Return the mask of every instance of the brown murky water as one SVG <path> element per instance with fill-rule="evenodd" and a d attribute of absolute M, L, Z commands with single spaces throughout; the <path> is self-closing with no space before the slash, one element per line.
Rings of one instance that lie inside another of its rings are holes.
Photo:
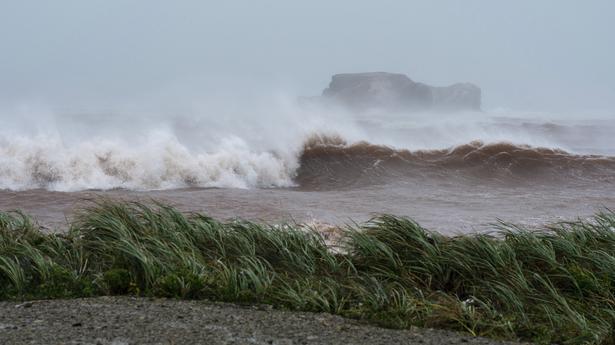
<path fill-rule="evenodd" d="M 516 119 L 488 119 L 485 114 L 472 114 L 464 118 L 455 115 L 448 121 L 426 127 L 427 119 L 396 123 L 388 118 L 380 124 L 367 123 L 364 130 L 380 144 L 360 140 L 346 141 L 344 136 L 316 135 L 283 150 L 257 149 L 238 139 L 221 148 L 209 149 L 183 143 L 191 138 L 198 143 L 208 138 L 206 128 L 188 126 L 167 138 L 159 133 L 135 148 L 136 144 L 122 139 L 110 146 L 108 141 L 82 137 L 91 126 L 89 117 L 82 119 L 84 126 L 49 142 L 32 137 L 27 140 L 6 134 L 4 141 L 0 141 L 0 210 L 20 209 L 32 215 L 43 225 L 55 229 L 65 228 L 75 210 L 97 197 L 147 201 L 152 199 L 172 204 L 184 211 L 200 211 L 220 219 L 241 218 L 270 222 L 294 221 L 339 224 L 365 221 L 380 213 L 412 217 L 424 226 L 447 234 L 487 229 L 499 219 L 529 226 L 586 217 L 606 208 L 615 209 L 615 142 L 612 137 L 615 124 L 614 120 L 586 121 L 566 126 L 540 122 L 534 124 Z M 456 142 L 466 137 L 488 139 L 451 145 L 444 149 L 422 150 L 404 150 L 418 143 L 428 147 L 440 147 L 454 138 Z M 276 135 L 259 133 L 256 144 Z M 69 139 L 72 132 L 81 134 L 73 143 Z M 116 133 L 119 127 L 112 123 L 107 125 Z M 552 141 L 548 146 L 540 144 L 543 140 Z M 388 146 L 387 142 L 402 144 Z M 570 151 L 558 147 L 570 147 Z"/>
<path fill-rule="evenodd" d="M 53 228 L 62 228 L 75 209 L 81 207 L 87 200 L 103 197 L 145 201 L 154 199 L 170 203 L 182 210 L 204 212 L 220 219 L 226 219 L 238 217 L 273 222 L 294 220 L 302 222 L 318 221 L 333 224 L 343 224 L 353 221 L 362 222 L 379 213 L 388 213 L 412 217 L 428 228 L 447 233 L 464 232 L 489 229 L 489 224 L 501 219 L 527 225 L 537 225 L 559 220 L 568 220 L 587 216 L 606 207 L 615 209 L 615 185 L 591 184 L 570 186 L 540 185 L 495 188 L 491 185 L 460 185 L 441 183 L 417 185 L 399 183 L 394 184 L 349 190 L 325 191 L 307 191 L 295 189 L 186 189 L 140 192 L 119 190 L 107 191 L 60 192 L 36 190 L 18 192 L 10 191 L 0 191 L 0 210 L 21 209 L 34 216 L 44 225 Z"/>

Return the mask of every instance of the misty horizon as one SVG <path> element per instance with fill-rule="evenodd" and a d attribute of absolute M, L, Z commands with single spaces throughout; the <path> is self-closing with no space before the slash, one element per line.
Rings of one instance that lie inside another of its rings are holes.
<path fill-rule="evenodd" d="M 454 1 L 387 1 L 375 3 L 349 1 L 290 4 L 278 0 L 254 3 L 185 1 L 169 6 L 159 1 L 59 1 L 51 3 L 24 2 L 0 3 L 0 40 L 2 47 L 0 58 L 0 105 L 10 108 L 29 104 L 54 109 L 73 108 L 100 109 L 120 107 L 128 103 L 141 108 L 158 103 L 173 108 L 214 98 L 227 97 L 229 102 L 247 97 L 266 98 L 280 94 L 290 97 L 319 95 L 332 75 L 338 73 L 382 71 L 407 74 L 413 80 L 442 87 L 459 82 L 470 82 L 482 87 L 485 109 L 503 108 L 528 111 L 613 111 L 615 107 L 615 43 L 609 23 L 615 4 L 609 1 L 592 1 L 582 4 L 572 1 L 521 1 L 504 4 L 481 1 L 458 2 Z"/>

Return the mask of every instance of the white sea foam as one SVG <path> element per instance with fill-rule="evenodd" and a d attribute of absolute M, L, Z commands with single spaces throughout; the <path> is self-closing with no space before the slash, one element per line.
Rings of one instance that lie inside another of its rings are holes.
<path fill-rule="evenodd" d="M 30 106 L 0 110 L 0 119 L 4 125 L 0 130 L 0 189 L 20 190 L 38 188 L 62 191 L 121 188 L 141 190 L 180 188 L 193 186 L 243 188 L 292 186 L 303 140 L 313 132 L 329 132 L 333 127 L 343 128 L 350 138 L 354 137 L 351 126 L 334 113 L 324 116 L 307 116 L 316 113 L 283 101 L 276 101 L 274 107 L 267 108 L 253 104 L 240 110 L 224 104 L 217 105 L 213 102 L 206 107 L 197 106 L 178 115 L 159 112 L 127 110 L 99 111 L 49 111 L 44 108 Z"/>
<path fill-rule="evenodd" d="M 255 187 L 283 187 L 292 185 L 292 175 L 296 167 L 294 161 L 288 161 L 270 152 L 256 152 L 251 150 L 244 141 L 238 138 L 230 138 L 223 140 L 218 150 L 213 152 L 192 152 L 175 138 L 166 134 L 152 133 L 152 138 L 136 145 L 100 140 L 85 141 L 76 145 L 66 145 L 56 138 L 3 138 L 0 148 L 0 184 L 2 188 L 15 189 L 45 188 L 54 190 L 69 191 L 83 189 L 106 189 L 119 187 L 139 190 L 177 188 L 189 186 L 246 188 Z"/>

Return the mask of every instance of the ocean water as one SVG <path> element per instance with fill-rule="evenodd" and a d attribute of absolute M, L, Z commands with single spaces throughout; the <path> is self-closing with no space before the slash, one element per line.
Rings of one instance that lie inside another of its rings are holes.
<path fill-rule="evenodd" d="M 293 221 L 338 224 L 364 221 L 381 212 L 413 217 L 426 227 L 447 233 L 484 230 L 499 219 L 534 225 L 588 216 L 597 211 L 615 206 L 615 114 L 583 112 L 571 113 L 533 113 L 498 109 L 472 113 L 387 113 L 376 111 L 355 114 L 342 109 L 305 102 L 280 100 L 266 104 L 212 105 L 172 111 L 133 109 L 90 110 L 78 109 L 51 110 L 29 106 L 0 109 L 0 209 L 21 209 L 33 215 L 43 224 L 52 228 L 61 227 L 75 210 L 91 199 L 102 197 L 145 200 L 154 199 L 171 203 L 183 210 L 204 212 L 223 219 L 239 217 L 270 222 Z"/>

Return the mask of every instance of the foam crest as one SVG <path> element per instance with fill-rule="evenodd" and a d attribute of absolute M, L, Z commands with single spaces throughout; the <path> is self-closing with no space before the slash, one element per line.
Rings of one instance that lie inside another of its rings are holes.
<path fill-rule="evenodd" d="M 97 139 L 69 146 L 65 144 L 58 138 L 34 137 L 36 138 L 3 137 L 0 141 L 0 188 L 16 190 L 39 188 L 62 191 L 71 191 L 85 189 L 100 189 L 123 188 L 141 190 L 179 188 L 195 186 L 210 187 L 252 188 L 261 187 L 285 187 L 293 185 L 292 177 L 296 167 L 296 161 L 286 160 L 272 152 L 253 151 L 242 139 L 234 137 L 224 139 L 217 150 L 209 152 L 193 152 L 172 136 L 157 133 L 140 144 L 130 145 L 120 142 Z"/>

